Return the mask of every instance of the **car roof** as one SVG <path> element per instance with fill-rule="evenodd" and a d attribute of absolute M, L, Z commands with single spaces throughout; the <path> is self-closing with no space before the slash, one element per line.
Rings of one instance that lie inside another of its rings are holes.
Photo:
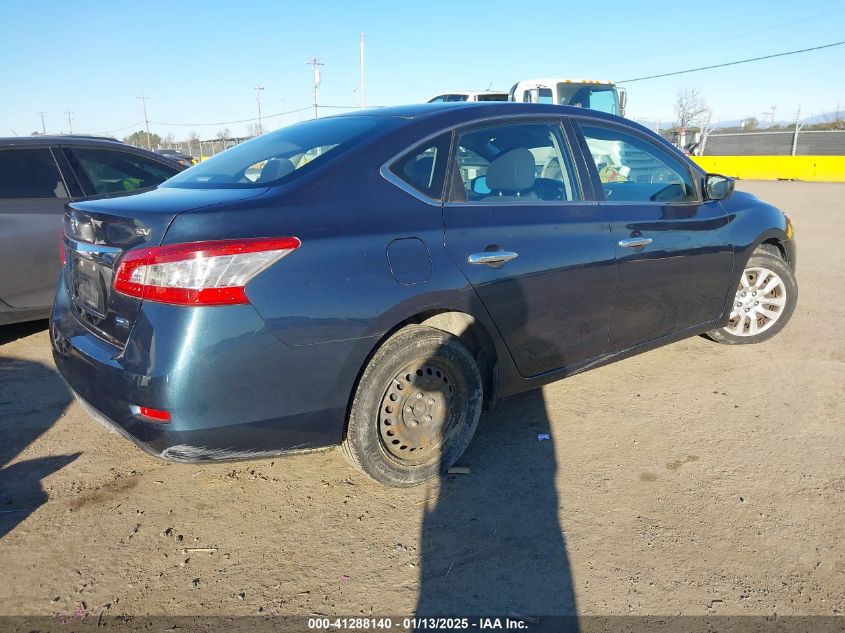
<path fill-rule="evenodd" d="M 0 137 L 0 146 L 6 146 L 13 145 L 17 146 L 36 145 L 50 145 L 71 143 L 84 145 L 85 144 L 100 145 L 104 144 L 126 146 L 126 144 L 112 137 L 89 135 L 82 135 L 69 134 L 65 135 L 40 135 L 9 137 Z"/>
<path fill-rule="evenodd" d="M 651 130 L 633 120 L 588 108 L 563 105 L 492 101 L 480 102 L 444 102 L 413 104 L 398 106 L 357 110 L 331 116 L 339 117 L 354 116 L 366 116 L 382 118 L 400 118 L 405 120 L 405 127 L 417 122 L 427 126 L 440 126 L 444 129 L 482 122 L 486 119 L 493 119 L 512 116 L 523 117 L 569 116 L 618 124 L 641 132 L 660 142 L 668 148 L 677 151 L 668 140 L 656 134 Z"/>
<path fill-rule="evenodd" d="M 459 118 L 469 122 L 476 118 L 482 118 L 515 115 L 531 115 L 576 116 L 618 121 L 637 127 L 643 127 L 631 120 L 591 109 L 564 105 L 493 101 L 465 102 L 446 102 L 424 103 L 357 110 L 331 116 L 337 117 L 354 116 L 366 116 L 390 118 L 400 118 L 412 120 L 435 119 L 440 117 Z"/>

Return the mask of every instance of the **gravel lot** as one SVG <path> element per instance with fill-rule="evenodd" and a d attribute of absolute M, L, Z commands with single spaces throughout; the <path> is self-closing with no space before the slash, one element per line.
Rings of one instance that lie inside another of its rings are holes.
<path fill-rule="evenodd" d="M 272 460 L 199 466 L 168 464 L 148 456 L 87 418 L 54 371 L 45 323 L 0 327 L 0 614 L 406 614 L 412 612 L 482 614 L 835 614 L 845 613 L 845 427 L 845 302 L 836 298 L 845 281 L 841 242 L 845 185 L 742 182 L 739 186 L 781 206 L 794 217 L 799 250 L 799 308 L 782 335 L 760 346 L 726 347 L 696 337 L 505 401 L 483 418 L 475 439 L 461 463 L 472 470 L 417 489 L 399 491 L 379 487 L 349 468 L 338 450 Z M 539 442 L 537 434 L 549 432 L 552 440 Z"/>

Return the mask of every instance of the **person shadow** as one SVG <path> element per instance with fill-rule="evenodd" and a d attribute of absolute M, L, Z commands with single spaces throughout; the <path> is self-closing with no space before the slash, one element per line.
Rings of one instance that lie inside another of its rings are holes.
<path fill-rule="evenodd" d="M 71 393 L 53 368 L 40 362 L 20 359 L 2 353 L 2 345 L 37 332 L 44 327 L 43 321 L 0 327 L 0 540 L 49 499 L 42 485 L 43 480 L 75 460 L 81 453 L 29 458 L 12 462 L 55 423 L 71 401 Z"/>
<path fill-rule="evenodd" d="M 492 412 L 483 414 L 472 442 L 457 464 L 469 468 L 469 474 L 443 474 L 430 493 L 436 496 L 425 509 L 420 538 L 420 587 L 415 613 L 416 617 L 473 616 L 501 618 L 503 629 L 509 628 L 503 619 L 520 620 L 531 631 L 577 632 L 579 627 L 572 571 L 559 515 L 565 510 L 557 493 L 555 440 L 542 390 L 538 389 L 499 401 Z M 525 295 L 516 283 L 514 308 L 526 315 Z M 554 341 L 541 341 L 545 345 L 555 345 Z"/>
<path fill-rule="evenodd" d="M 569 616 L 562 620 L 556 618 L 555 631 L 577 631 L 576 602 L 569 559 L 559 520 L 560 502 L 556 489 L 556 462 L 554 442 L 542 392 L 536 390 L 499 402 L 493 413 L 482 416 L 476 437 L 459 463 L 470 468 L 470 474 L 442 475 L 437 498 L 425 513 L 422 523 L 420 559 L 420 589 L 416 612 L 418 616 L 467 615 L 524 618 L 535 631 L 547 616 Z"/>

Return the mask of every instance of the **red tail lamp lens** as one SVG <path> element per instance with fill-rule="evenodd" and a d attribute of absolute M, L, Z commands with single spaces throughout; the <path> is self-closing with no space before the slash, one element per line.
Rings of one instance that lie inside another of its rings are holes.
<path fill-rule="evenodd" d="M 147 421 L 162 423 L 169 423 L 171 418 L 170 413 L 163 410 L 159 410 L 143 406 L 139 406 L 135 413 L 136 417 L 140 418 Z"/>

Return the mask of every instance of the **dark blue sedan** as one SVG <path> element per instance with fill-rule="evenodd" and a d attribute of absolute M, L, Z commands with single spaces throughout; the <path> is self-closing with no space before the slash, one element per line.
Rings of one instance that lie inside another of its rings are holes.
<path fill-rule="evenodd" d="M 785 326 L 796 306 L 795 251 L 790 220 L 782 211 L 734 188 L 730 178 L 706 174 L 659 137 L 630 121 L 584 109 L 511 103 L 414 105 L 319 119 L 283 128 L 231 149 L 168 180 L 153 191 L 116 199 L 69 203 L 65 216 L 62 273 L 52 317 L 51 333 L 57 367 L 90 414 L 158 457 L 178 461 L 252 458 L 341 444 L 350 461 L 373 479 L 394 486 L 417 485 L 453 465 L 471 441 L 484 404 L 594 367 L 702 333 L 723 344 L 768 340 Z"/>

